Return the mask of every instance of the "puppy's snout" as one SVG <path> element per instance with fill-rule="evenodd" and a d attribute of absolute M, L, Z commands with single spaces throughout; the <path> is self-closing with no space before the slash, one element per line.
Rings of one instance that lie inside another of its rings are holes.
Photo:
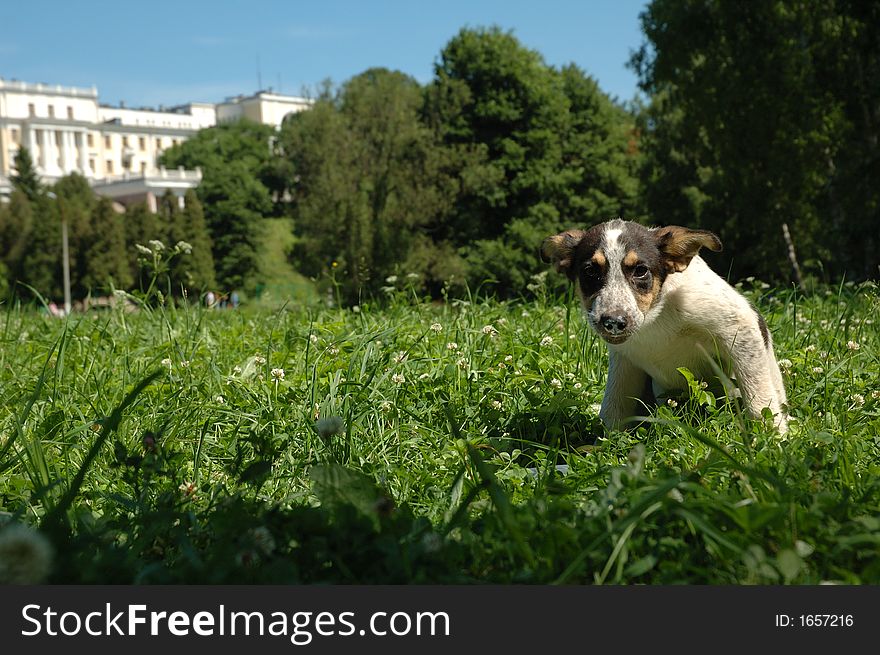
<path fill-rule="evenodd" d="M 618 334 L 623 332 L 626 330 L 628 323 L 626 317 L 622 315 L 609 315 L 605 314 L 600 319 L 600 323 L 604 330 L 612 334 Z"/>

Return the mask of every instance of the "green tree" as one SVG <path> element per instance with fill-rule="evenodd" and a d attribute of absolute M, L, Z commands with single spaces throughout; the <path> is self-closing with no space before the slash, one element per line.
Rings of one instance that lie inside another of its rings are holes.
<path fill-rule="evenodd" d="M 272 193 L 263 180 L 276 180 L 273 156 L 274 128 L 245 120 L 202 130 L 190 139 L 164 153 L 160 162 L 169 167 L 202 168 L 203 179 L 197 190 L 197 195 L 203 206 L 205 219 L 212 244 L 218 282 L 226 288 L 241 287 L 256 273 L 261 219 L 273 213 Z"/>
<path fill-rule="evenodd" d="M 31 204 L 33 215 L 33 222 L 27 250 L 23 257 L 20 281 L 27 284 L 48 300 L 61 298 L 63 294 L 62 283 L 62 244 L 60 215 L 57 202 L 52 202 L 44 194 Z M 25 295 L 32 295 L 28 291 Z"/>
<path fill-rule="evenodd" d="M 867 171 L 877 171 L 880 93 L 875 77 L 880 71 L 880 46 L 875 34 L 880 12 L 874 4 L 834 0 L 806 3 L 789 0 L 749 3 L 654 0 L 641 16 L 646 42 L 632 60 L 644 89 L 653 99 L 644 119 L 646 162 L 643 174 L 647 210 L 662 220 L 704 227 L 718 232 L 726 246 L 721 263 L 737 277 L 750 274 L 772 279 L 785 278 L 788 268 L 781 224 L 788 223 L 803 260 L 834 274 L 876 275 L 880 193 Z"/>
<path fill-rule="evenodd" d="M 354 301 L 362 291 L 374 292 L 384 284 L 384 278 L 405 263 L 415 268 L 404 271 L 430 276 L 434 270 L 407 256 L 420 232 L 450 208 L 438 182 L 441 162 L 434 133 L 421 123 L 422 90 L 415 80 L 401 73 L 384 69 L 370 69 L 348 81 L 333 98 L 326 93 L 311 110 L 291 117 L 283 128 L 282 143 L 297 177 L 293 190 L 297 234 L 301 238 L 294 251 L 301 269 L 312 276 L 330 270 L 334 261 L 342 266 L 336 273 L 348 300 Z M 429 247 L 429 242 L 421 238 L 421 248 Z"/>
<path fill-rule="evenodd" d="M 145 202 L 132 205 L 127 208 L 124 218 L 125 242 L 125 249 L 131 275 L 136 286 L 143 291 L 149 283 L 150 279 L 148 272 L 144 271 L 139 263 L 139 255 L 136 245 L 146 246 L 152 240 L 161 240 L 165 238 L 160 226 L 157 214 L 151 211 Z"/>
<path fill-rule="evenodd" d="M 5 271 L 9 285 L 14 285 L 17 280 L 23 280 L 25 271 L 23 265 L 30 244 L 33 227 L 33 204 L 28 199 L 27 195 L 20 189 L 14 189 L 7 204 L 0 203 L 0 259 L 5 267 Z"/>
<path fill-rule="evenodd" d="M 464 29 L 443 48 L 435 69 L 435 78 L 427 90 L 424 115 L 447 149 L 452 168 L 460 166 L 455 177 L 462 181 L 447 221 L 449 239 L 465 253 L 472 285 L 491 279 L 496 290 L 505 295 L 524 292 L 530 276 L 543 269 L 536 252 L 545 236 L 573 224 L 594 223 L 620 214 L 635 218 L 637 203 L 637 170 L 638 152 L 634 118 L 611 102 L 594 81 L 573 65 L 557 70 L 547 65 L 539 53 L 524 47 L 512 34 L 492 29 Z"/>
<path fill-rule="evenodd" d="M 181 240 L 191 247 L 190 252 L 181 252 L 172 263 L 172 275 L 190 288 L 202 293 L 216 285 L 211 239 L 208 233 L 203 208 L 195 192 L 191 191 L 186 192 L 184 208 L 179 212 L 180 226 L 179 237 L 169 244 L 174 247 Z"/>
<path fill-rule="evenodd" d="M 78 286 L 94 293 L 98 291 L 106 293 L 112 287 L 127 289 L 132 283 L 132 276 L 125 246 L 124 228 L 122 215 L 115 211 L 112 201 L 106 198 L 102 198 L 95 203 L 91 216 L 91 238 L 83 253 L 82 274 Z"/>
<path fill-rule="evenodd" d="M 14 188 L 22 192 L 32 202 L 36 201 L 43 191 L 43 187 L 40 181 L 34 165 L 30 151 L 26 147 L 21 146 L 15 156 L 14 161 L 14 166 L 15 170 L 10 176 L 10 180 Z"/>
<path fill-rule="evenodd" d="M 55 198 L 52 202 L 58 220 L 67 222 L 71 284 L 72 297 L 81 298 L 90 292 L 90 284 L 86 283 L 87 279 L 91 280 L 89 276 L 90 265 L 88 261 L 87 254 L 95 238 L 100 236 L 96 234 L 93 224 L 93 213 L 97 200 L 87 180 L 79 173 L 72 173 L 59 179 L 51 188 Z"/>

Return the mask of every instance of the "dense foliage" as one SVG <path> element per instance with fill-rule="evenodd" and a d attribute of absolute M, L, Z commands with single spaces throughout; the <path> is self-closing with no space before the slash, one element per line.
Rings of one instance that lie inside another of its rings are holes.
<path fill-rule="evenodd" d="M 880 96 L 880 37 L 880 7 L 875 3 L 829 0 L 808 3 L 782 0 L 754 3 L 654 0 L 641 17 L 646 42 L 633 60 L 652 102 L 645 115 L 644 150 L 647 156 L 642 183 L 647 212 L 658 221 L 699 226 L 716 231 L 725 243 L 726 261 L 734 278 L 755 275 L 777 280 L 789 279 L 782 225 L 787 223 L 807 271 L 833 279 L 877 277 L 880 230 Z"/>
<path fill-rule="evenodd" d="M 26 312 L 6 312 L 0 328 L 0 581 L 44 575 L 58 583 L 402 583 L 406 582 L 629 583 L 880 583 L 880 394 L 876 387 L 879 299 L 874 285 L 848 286 L 807 297 L 755 287 L 743 289 L 769 319 L 786 379 L 794 419 L 786 439 L 700 388 L 650 412 L 651 421 L 633 432 L 602 435 L 595 407 L 604 391 L 604 347 L 579 318 L 574 298 L 517 302 L 429 303 L 401 289 L 384 308 L 248 311 L 162 308 L 74 315 L 65 321 Z M 4 521 L 35 526 L 30 541 Z M 36 544 L 48 539 L 54 559 Z"/>
<path fill-rule="evenodd" d="M 161 164 L 203 170 L 197 203 L 178 217 L 144 218 L 142 207 L 114 220 L 133 236 L 158 221 L 165 241 L 197 241 L 198 258 L 173 271 L 172 290 L 282 288 L 299 272 L 315 281 L 318 290 L 350 305 L 362 302 L 408 275 L 435 298 L 456 296 L 467 286 L 507 297 L 530 294 L 531 278 L 542 270 L 537 251 L 544 237 L 562 228 L 590 224 L 618 216 L 653 224 L 681 224 L 713 229 L 726 245 L 718 266 L 736 280 L 753 274 L 775 282 L 873 278 L 878 272 L 880 125 L 880 46 L 877 5 L 840 0 L 741 3 L 653 0 L 641 15 L 645 41 L 631 59 L 646 96 L 625 108 L 612 100 L 575 64 L 557 68 L 499 28 L 462 28 L 438 54 L 432 79 L 424 85 L 397 71 L 371 68 L 335 87 L 327 83 L 309 110 L 288 116 L 280 129 L 245 121 L 211 127 L 163 153 Z M 13 182 L 17 191 L 0 211 L 0 292 L 23 282 L 47 298 L 59 297 L 59 225 L 63 217 L 71 228 L 74 294 L 138 284 L 131 236 L 125 254 L 104 227 L 114 224 L 105 205 L 87 197 L 85 181 L 74 176 L 44 190 L 26 149 L 21 149 Z M 783 225 L 788 227 L 793 251 L 784 240 Z M 114 243 L 91 244 L 93 235 Z"/>

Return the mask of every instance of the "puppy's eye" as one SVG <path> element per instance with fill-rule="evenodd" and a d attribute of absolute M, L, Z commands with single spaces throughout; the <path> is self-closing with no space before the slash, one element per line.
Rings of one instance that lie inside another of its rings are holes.
<path fill-rule="evenodd" d="M 589 277 L 593 277 L 599 274 L 599 268 L 594 262 L 590 261 L 583 266 L 583 271 L 585 275 Z"/>
<path fill-rule="evenodd" d="M 648 267 L 642 264 L 635 265 L 633 272 L 633 277 L 637 279 L 646 279 L 650 274 Z"/>

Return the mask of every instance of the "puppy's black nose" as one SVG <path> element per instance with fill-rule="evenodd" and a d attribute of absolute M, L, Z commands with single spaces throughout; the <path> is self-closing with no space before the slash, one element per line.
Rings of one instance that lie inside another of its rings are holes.
<path fill-rule="evenodd" d="M 605 330 L 610 333 L 619 333 L 624 331 L 627 326 L 627 319 L 621 315 L 605 315 L 600 318 L 600 323 Z"/>

